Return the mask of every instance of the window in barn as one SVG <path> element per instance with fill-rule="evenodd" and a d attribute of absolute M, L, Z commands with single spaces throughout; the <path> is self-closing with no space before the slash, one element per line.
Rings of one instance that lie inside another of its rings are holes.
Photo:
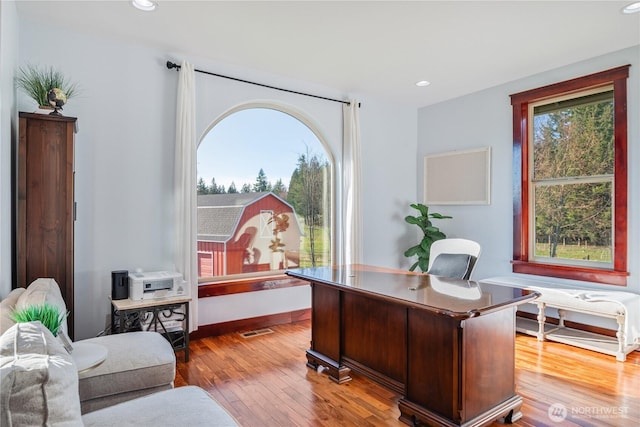
<path fill-rule="evenodd" d="M 212 126 L 200 143 L 197 155 L 198 272 L 201 283 L 247 277 L 279 275 L 287 268 L 330 265 L 332 252 L 332 159 L 316 132 L 293 114 L 276 109 L 259 107 L 242 109 L 229 113 Z"/>

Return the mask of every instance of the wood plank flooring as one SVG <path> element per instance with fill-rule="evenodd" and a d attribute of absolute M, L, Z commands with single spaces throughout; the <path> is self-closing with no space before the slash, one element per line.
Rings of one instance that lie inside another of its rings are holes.
<path fill-rule="evenodd" d="M 204 388 L 244 426 L 266 427 L 277 426 L 406 426 L 398 420 L 399 414 L 397 403 L 399 395 L 356 373 L 351 382 L 339 385 L 330 380 L 326 375 L 307 368 L 305 354 L 310 342 L 310 321 L 270 327 L 273 333 L 246 338 L 237 333 L 190 341 L 190 361 L 186 363 L 178 353 L 175 386 L 196 385 Z M 586 426 L 635 427 L 640 425 L 640 352 L 631 353 L 625 363 L 618 362 L 612 357 L 558 343 L 539 342 L 533 337 L 518 334 L 516 342 L 516 391 L 523 397 L 522 418 L 512 425 L 519 426 Z M 560 418 L 548 415 L 552 404 Z"/>

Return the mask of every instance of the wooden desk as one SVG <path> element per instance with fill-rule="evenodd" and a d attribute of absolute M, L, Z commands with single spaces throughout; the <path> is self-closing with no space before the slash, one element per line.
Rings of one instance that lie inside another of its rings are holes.
<path fill-rule="evenodd" d="M 320 366 L 327 368 L 329 376 L 338 383 L 349 382 L 351 370 L 361 373 L 403 395 L 399 402 L 400 420 L 411 425 L 460 426 L 481 426 L 502 418 L 511 423 L 521 417 L 520 408 L 523 400 L 515 392 L 515 306 L 537 298 L 537 292 L 527 294 L 520 288 L 484 284 L 405 272 L 385 270 L 364 266 L 349 266 L 296 269 L 287 271 L 288 275 L 309 281 L 312 289 L 312 334 L 311 347 L 306 353 L 309 367 L 316 369 Z"/>

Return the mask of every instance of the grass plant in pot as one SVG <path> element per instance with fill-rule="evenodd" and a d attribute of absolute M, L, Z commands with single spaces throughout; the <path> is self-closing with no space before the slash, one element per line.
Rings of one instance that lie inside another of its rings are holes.
<path fill-rule="evenodd" d="M 49 114 L 58 114 L 67 100 L 76 94 L 78 90 L 76 84 L 68 81 L 61 72 L 51 66 L 42 68 L 32 65 L 28 65 L 19 68 L 15 84 L 37 103 L 40 110 L 49 111 Z"/>
<path fill-rule="evenodd" d="M 61 328 L 66 320 L 69 313 L 60 310 L 59 307 L 49 303 L 45 303 L 40 305 L 30 305 L 18 310 L 14 310 L 11 315 L 11 319 L 17 323 L 23 323 L 36 321 L 40 321 L 54 336 L 58 338 L 68 351 L 71 352 L 72 348 L 68 339 Z"/>
<path fill-rule="evenodd" d="M 418 245 L 413 246 L 405 251 L 404 256 L 409 257 L 417 256 L 418 260 L 408 269 L 413 272 L 418 266 L 423 273 L 428 270 L 430 255 L 430 250 L 431 246 L 434 241 L 446 238 L 445 234 L 432 224 L 431 219 L 449 219 L 453 217 L 447 216 L 436 213 L 429 213 L 429 208 L 423 204 L 418 203 L 409 205 L 420 212 L 420 216 L 405 216 L 406 223 L 417 225 L 423 233 L 423 237 Z"/>

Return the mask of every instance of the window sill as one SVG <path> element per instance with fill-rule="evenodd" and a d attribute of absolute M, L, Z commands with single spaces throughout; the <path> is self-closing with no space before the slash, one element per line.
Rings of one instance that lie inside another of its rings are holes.
<path fill-rule="evenodd" d="M 198 298 L 203 298 L 242 293 L 285 288 L 298 286 L 309 285 L 308 282 L 281 274 L 280 275 L 256 277 L 222 281 L 201 283 L 198 288 Z"/>
<path fill-rule="evenodd" d="M 619 286 L 626 286 L 629 273 L 618 271 L 560 265 L 536 263 L 525 261 L 512 260 L 512 272 L 518 273 L 552 277 L 575 280 L 600 283 Z"/>

